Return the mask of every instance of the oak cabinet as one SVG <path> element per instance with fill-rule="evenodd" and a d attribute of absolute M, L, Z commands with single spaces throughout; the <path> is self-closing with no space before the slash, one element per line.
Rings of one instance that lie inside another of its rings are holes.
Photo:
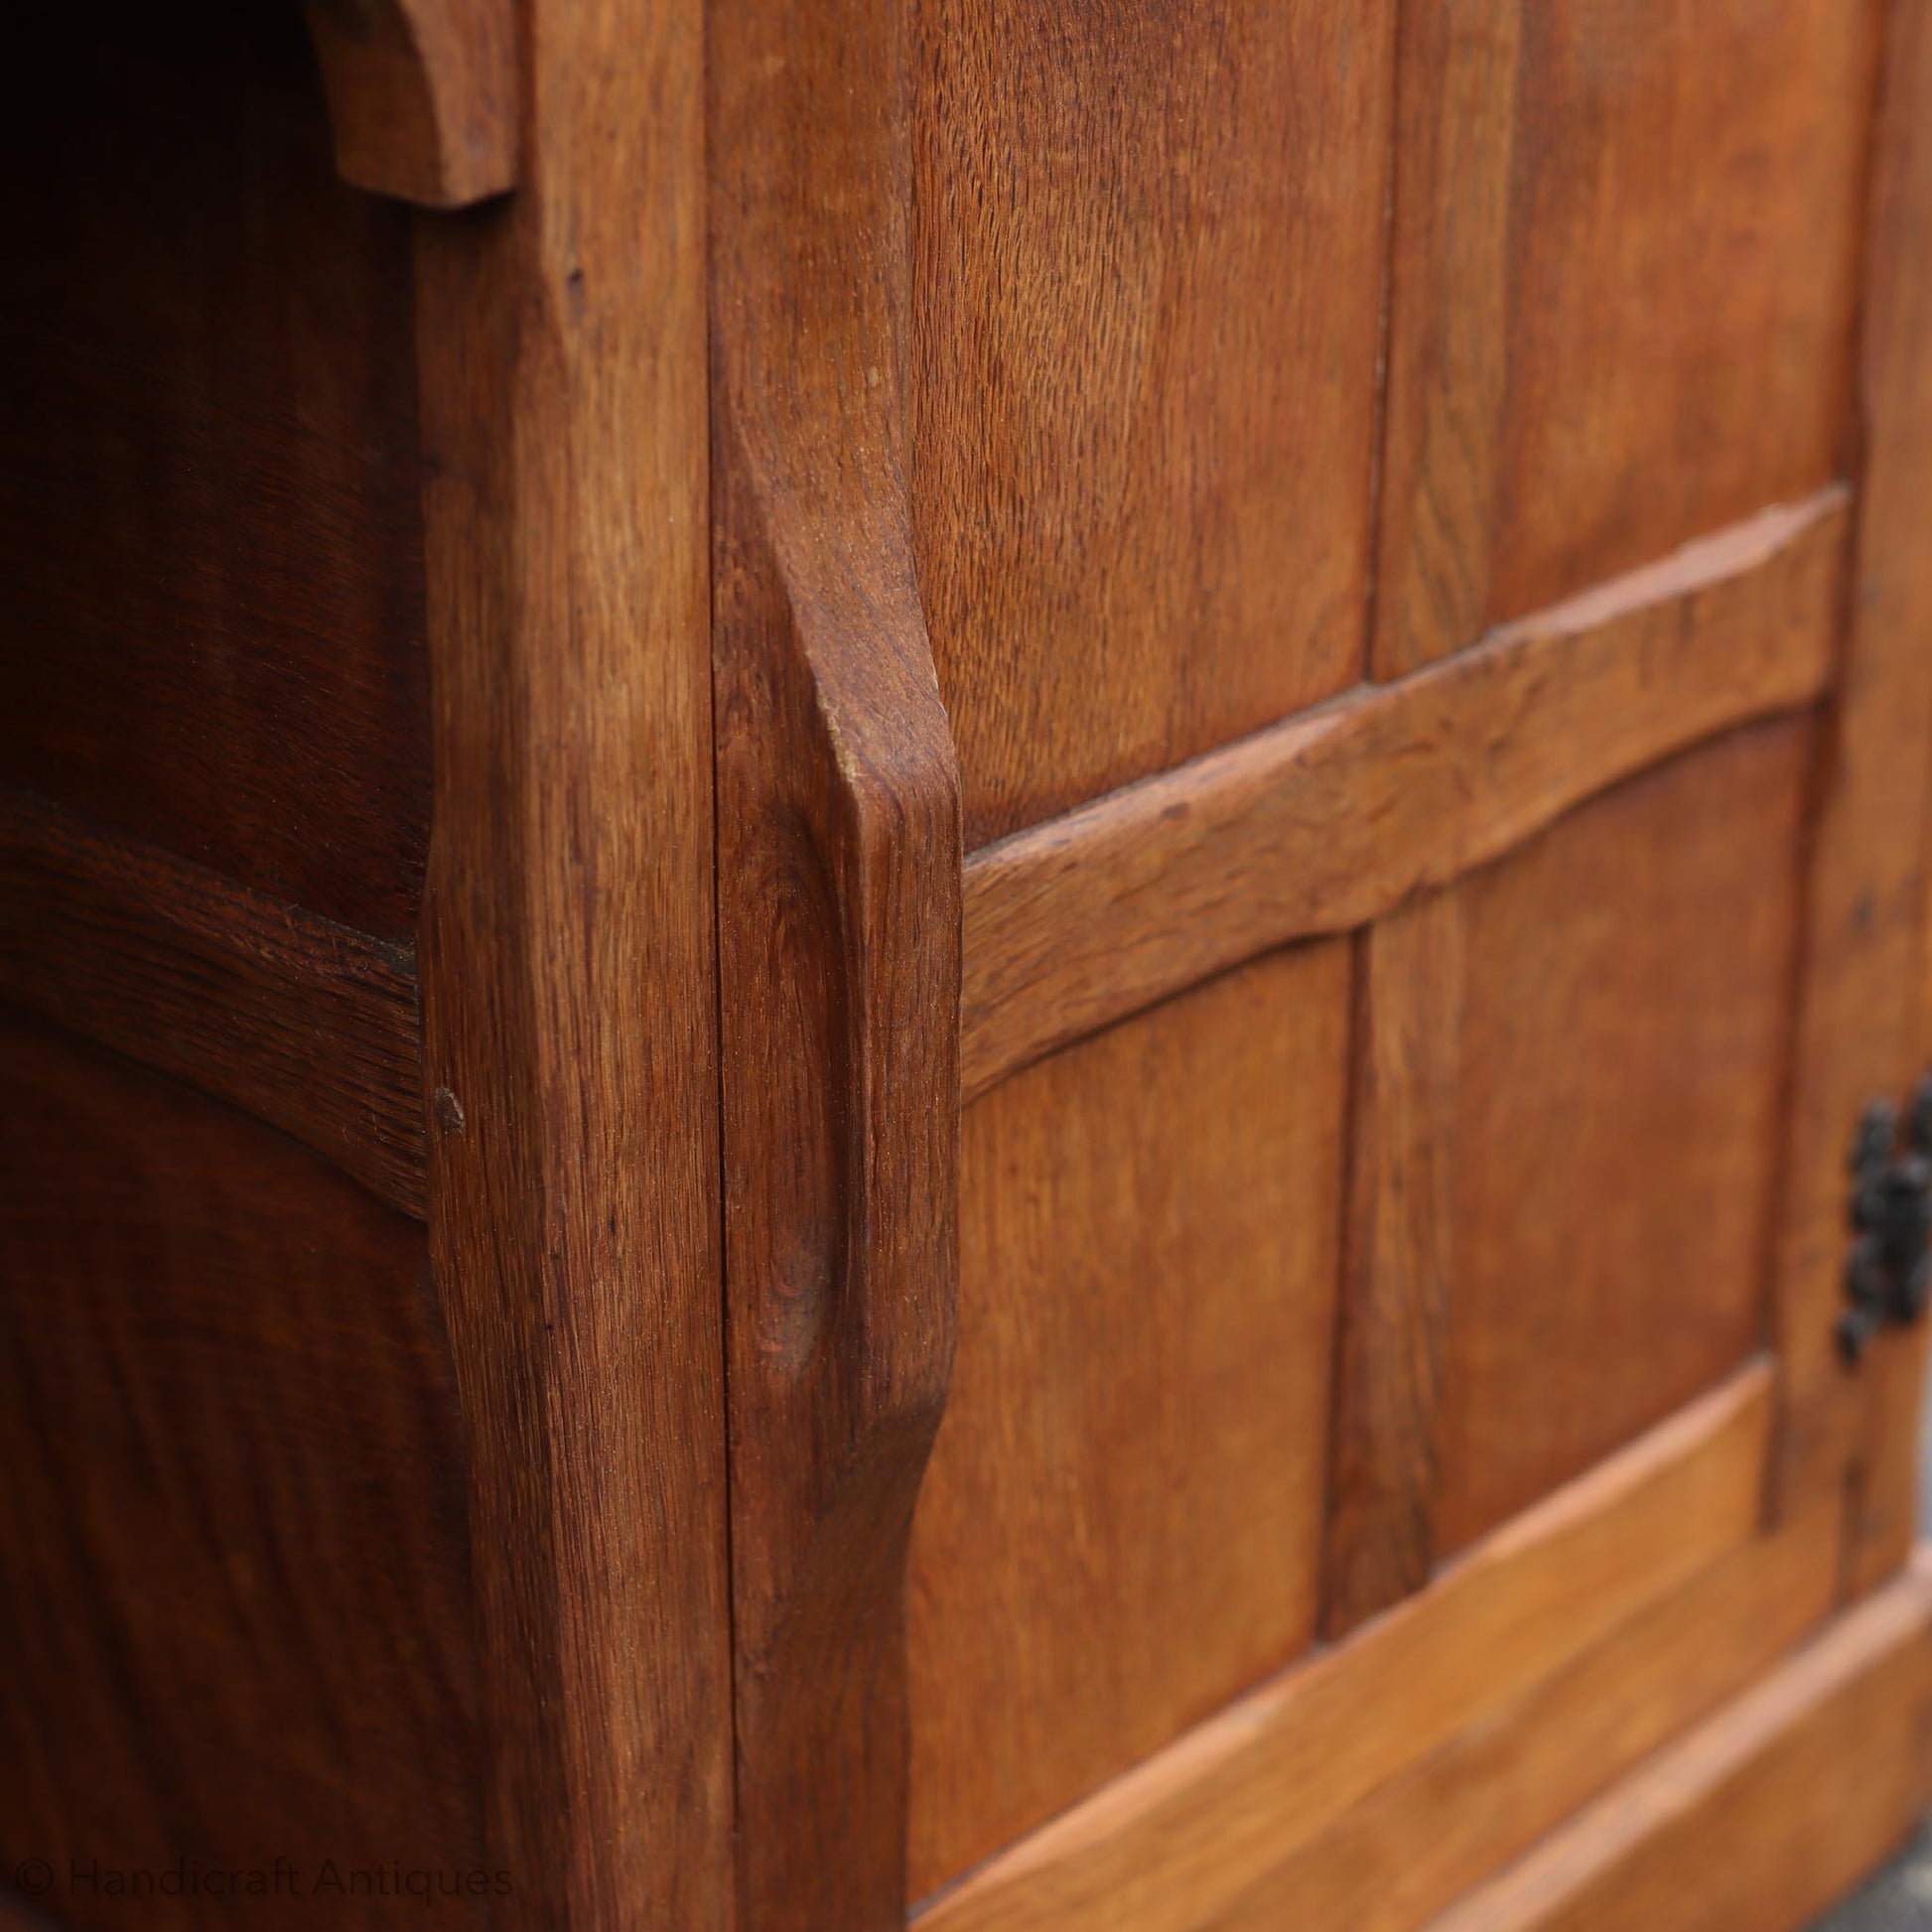
<path fill-rule="evenodd" d="M 33 25 L 2 81 L 14 220 L 0 323 L 0 1842 L 24 1924 L 359 1924 L 1044 1932 L 1798 1926 L 1876 1861 L 1932 1797 L 1932 1573 L 1912 1552 L 1932 1050 L 1925 848 L 1932 798 L 1932 8 L 1926 1 L 1121 0 L 311 0 L 310 8 L 113 5 Z"/>

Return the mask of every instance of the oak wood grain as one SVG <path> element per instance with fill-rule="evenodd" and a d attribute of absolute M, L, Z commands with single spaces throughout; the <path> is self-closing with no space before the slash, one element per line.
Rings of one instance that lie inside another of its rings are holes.
<path fill-rule="evenodd" d="M 30 795 L 0 785 L 0 996 L 243 1108 L 323 1153 L 393 1205 L 420 1216 L 424 1210 L 424 1141 L 420 1035 L 413 947 L 383 942 L 250 891 L 156 848 L 102 832 Z"/>
<path fill-rule="evenodd" d="M 1787 1648 L 1840 1587 L 1869 1587 L 1902 1561 L 1920 1348 L 1887 1337 L 1854 1378 L 1832 1357 L 1850 1120 L 1924 1051 L 1927 636 L 1932 25 L 1926 0 L 1162 1 L 1099 10 L 995 0 L 309 0 L 346 175 L 427 205 L 512 197 L 420 218 L 342 185 L 298 9 L 110 0 L 81 19 L 41 8 L 0 88 L 18 217 L 0 278 L 0 993 L 21 1098 L 0 1120 L 0 1382 L 18 1673 L 0 1778 L 49 1842 L 93 1816 L 165 1858 L 286 1817 L 509 1870 L 501 1931 L 898 1932 L 909 1886 L 941 1932 L 1413 1928 L 1509 1858 L 1504 1923 L 1742 1923 L 1851 1868 L 1925 1788 L 1924 1587 L 1677 1752 L 1670 1739 Z M 1816 1766 L 1866 1751 L 1872 1796 L 1857 1819 Z M 1867 144 L 1878 19 L 1890 8 L 1880 123 Z M 1855 212 L 1874 180 L 1863 298 Z"/>
<path fill-rule="evenodd" d="M 1462 1034 L 1466 966 L 1461 902 L 1454 887 L 1426 895 L 1371 926 L 1357 943 L 1346 1246 L 1333 1370 L 1333 1428 L 1323 1559 L 1322 1630 L 1331 1639 L 1426 1583 L 1436 1556 L 1434 1517 L 1439 1475 L 1438 1408 L 1454 1265 L 1455 1107 L 1463 1076 Z"/>
<path fill-rule="evenodd" d="M 912 191 L 911 484 L 919 571 L 942 687 L 959 745 L 969 848 L 1045 818 L 1333 694 L 1361 676 L 1390 114 L 1392 0 L 1228 5 L 1228 0 L 1162 0 L 1126 15 L 1035 0 L 917 0 Z"/>
<path fill-rule="evenodd" d="M 1502 461 L 1500 429 L 1508 397 L 1512 231 L 1511 196 L 1524 10 L 1520 0 L 1458 6 L 1454 0 L 1422 0 L 1399 11 L 1390 254 L 1385 299 L 1390 304 L 1371 667 L 1378 681 L 1405 675 L 1478 638 L 1493 622 L 1492 548 Z"/>
<path fill-rule="evenodd" d="M 1740 1926 L 1785 1932 L 1807 1923 L 1908 1834 L 1932 1793 L 1932 1575 L 1922 1560 L 1864 1603 L 1846 1613 L 1787 1663 L 1561 1828 L 1509 1871 L 1431 1923 L 1434 1932 L 1711 1932 Z M 1857 1776 L 1830 1776 L 1831 1766 L 1857 1766 Z"/>
<path fill-rule="evenodd" d="M 1591 1648 L 1629 1618 L 1755 1534 L 1770 1414 L 1771 1372 L 1762 1361 L 1497 1534 L 1429 1586 L 1321 1657 L 1257 1691 L 937 1897 L 914 1921 L 927 1932 L 1113 1932 L 1129 1899 L 1135 1932 L 1192 1932 L 1378 1785 L 1449 1739 L 1484 1712 Z"/>
<path fill-rule="evenodd" d="M 1461 885 L 1466 986 L 1460 1040 L 1462 1067 L 1444 1132 L 1453 1157 L 1446 1193 L 1456 1271 L 1439 1340 L 1435 1486 L 1427 1501 L 1438 1556 L 1461 1547 L 1716 1382 L 1765 1340 L 1768 1228 L 1777 1210 L 1776 1158 L 1798 940 L 1811 721 L 1788 718 L 1750 727 L 1627 781 Z"/>
<path fill-rule="evenodd" d="M 1771 503 L 1817 490 L 1842 471 L 1859 302 L 1858 225 L 1875 43 L 1875 7 L 1829 0 L 1717 0 L 1689 12 L 1662 0 L 1603 7 L 1594 0 L 1417 0 L 1400 17 L 1385 436 L 1374 662 L 1378 677 L 1409 671 L 1510 621 Z"/>
<path fill-rule="evenodd" d="M 471 1508 L 490 1857 L 517 1876 L 492 1922 L 521 1929 L 731 1926 L 731 1697 L 718 1176 L 715 940 L 706 523 L 707 443 L 702 17 L 695 0 L 528 0 L 521 23 L 530 96 L 520 191 L 485 209 L 420 218 L 417 239 L 435 738 L 434 833 L 421 935 L 432 1256 L 472 1443 Z"/>
<path fill-rule="evenodd" d="M 508 190 L 516 179 L 520 103 L 514 0 L 305 0 L 305 10 L 329 97 L 338 171 L 353 186 L 430 207 L 455 208 Z"/>
<path fill-rule="evenodd" d="M 1835 486 L 1801 504 L 1773 510 L 1489 638 L 1484 644 L 1392 685 L 1367 688 L 973 855 L 966 872 L 962 1080 L 969 1098 L 1048 1050 L 1277 943 L 1359 925 L 1500 854 L 1604 787 L 1725 728 L 1816 701 L 1830 681 L 1847 521 L 1846 493 Z"/>
<path fill-rule="evenodd" d="M 737 1785 L 738 1916 L 748 1926 L 884 1932 L 904 1923 L 906 1806 L 904 1562 L 912 1509 L 951 1374 L 956 1292 L 961 832 L 958 771 L 918 600 L 904 473 L 908 27 L 903 0 L 841 0 L 802 11 L 779 0 L 712 0 L 708 17 L 713 345 L 713 551 L 723 1128 Z"/>
<path fill-rule="evenodd" d="M 0 1631 L 8 1666 L 0 1709 L 0 1870 L 40 1858 L 55 1879 L 45 1905 L 69 1927 L 200 1929 L 342 1923 L 482 1928 L 483 1897 L 255 1898 L 167 1891 L 134 1900 L 70 1878 L 72 1865 L 162 1871 L 177 1864 L 266 1869 L 283 1857 L 313 1885 L 326 1858 L 350 1866 L 484 1869 L 477 1646 L 471 1616 L 466 1433 L 421 1223 L 390 1210 L 303 1146 L 215 1101 L 12 1010 L 0 1010 Z"/>
<path fill-rule="evenodd" d="M 1150 1754 L 1305 1650 L 1314 1627 L 1345 1106 L 1348 947 L 1334 940 L 1264 959 L 1037 1065 L 968 1110 L 962 1125 L 960 1345 L 952 1392 L 915 1516 L 908 1582 L 910 1688 L 909 1890 L 920 1897 Z"/>

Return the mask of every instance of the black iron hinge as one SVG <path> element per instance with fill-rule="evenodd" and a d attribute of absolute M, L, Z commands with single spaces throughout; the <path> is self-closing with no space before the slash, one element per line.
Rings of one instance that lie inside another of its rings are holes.
<path fill-rule="evenodd" d="M 1846 1291 L 1850 1307 L 1837 1326 L 1840 1346 L 1848 1362 L 1858 1363 L 1871 1338 L 1885 1325 L 1914 1323 L 1924 1314 L 1932 1282 L 1932 1075 L 1918 1086 L 1906 1125 L 1905 1145 L 1899 1146 L 1897 1110 L 1888 1100 L 1872 1101 L 1860 1123 L 1852 1152 L 1851 1227 L 1855 1238 L 1847 1264 Z"/>

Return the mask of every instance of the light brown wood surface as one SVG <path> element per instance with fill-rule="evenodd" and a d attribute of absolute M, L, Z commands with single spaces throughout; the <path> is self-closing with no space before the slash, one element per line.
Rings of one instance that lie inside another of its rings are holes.
<path fill-rule="evenodd" d="M 434 830 L 421 942 L 432 1255 L 466 1414 L 489 1845 L 516 1884 L 496 1921 L 520 1926 L 726 1928 L 731 1922 L 731 1709 L 720 1274 L 708 623 L 702 25 L 697 7 L 664 0 L 531 0 L 524 17 L 531 158 L 518 195 L 486 211 L 418 227 L 419 340 L 426 444 L 429 631 L 436 705 Z"/>
<path fill-rule="evenodd" d="M 1512 248 L 1535 245 L 1511 220 L 1524 8 L 1521 0 L 1424 0 L 1399 11 L 1396 64 L 1395 159 L 1391 195 L 1382 464 L 1370 667 L 1378 681 L 1401 676 L 1474 640 L 1493 622 L 1491 548 L 1501 476 L 1500 432 L 1507 403 Z"/>
<path fill-rule="evenodd" d="M 1810 735 L 1802 721 L 1764 725 L 1636 778 L 1464 885 L 1465 986 L 1460 1041 L 1463 1072 L 1449 1126 L 1449 1219 L 1457 1266 L 1442 1330 L 1436 1480 L 1430 1502 L 1437 1555 L 1458 1549 L 1711 1385 L 1762 1341 L 1766 1231 L 1775 1206 L 1775 1152 L 1798 925 L 1799 852 Z"/>
<path fill-rule="evenodd" d="M 1575 1932 L 1625 1927 L 1648 1932 L 1703 1932 L 1745 1925 L 1791 1932 L 1833 1901 L 1910 1831 L 1932 1791 L 1932 1577 L 1921 1560 L 1760 1683 L 1558 1831 L 1518 1865 L 1432 1923 L 1432 1932 Z M 1856 1777 L 1833 1778 L 1833 1766 L 1858 1766 Z"/>
<path fill-rule="evenodd" d="M 1375 674 L 1391 677 L 1474 641 L 1481 633 L 1775 502 L 1827 484 L 1842 460 L 1860 280 L 1858 237 L 1877 9 L 1834 0 L 1722 0 L 1690 10 L 1651 0 L 1607 8 L 1592 0 L 1420 0 L 1401 19 Z"/>
<path fill-rule="evenodd" d="M 1118 1927 L 1128 1910 L 1136 1932 L 1177 1932 L 1208 1924 L 1262 1875 L 1340 1818 L 1351 1805 L 1494 1706 L 1608 1636 L 1620 1623 L 1755 1534 L 1772 1378 L 1760 1363 L 1504 1529 L 1430 1586 L 1324 1656 L 1241 1701 L 938 1896 L 914 1920 L 926 1932 L 1078 1932 Z"/>
<path fill-rule="evenodd" d="M 966 1112 L 961 1157 L 961 1337 L 953 1390 L 915 1519 L 909 1578 L 910 1714 L 909 1879 L 912 1897 L 1012 1842 L 1288 1662 L 1308 1644 L 1314 1620 L 1343 1128 L 1347 946 L 1330 941 L 1255 964 L 1034 1068 Z"/>
<path fill-rule="evenodd" d="M 1445 1745 L 1380 1786 L 1305 1848 L 1271 1869 L 1210 1921 L 1212 1932 L 1260 1932 L 1289 1923 L 1308 1932 L 1413 1932 L 1780 1659 L 1832 1607 L 1837 1511 L 1815 1509 L 1774 1538 L 1750 1538 L 1636 1614 L 1601 1642 L 1477 1717 Z"/>
<path fill-rule="evenodd" d="M 1335 8 L 1308 0 L 1265 7 L 1190 0 L 1124 18 L 1034 0 L 915 0 L 917 83 L 912 99 L 911 480 L 922 594 L 962 768 L 969 849 L 1188 758 L 1351 685 L 1360 674 L 1368 551 L 1390 104 L 1391 0 Z"/>
<path fill-rule="evenodd" d="M 1830 680 L 1847 517 L 1844 491 L 1834 488 L 1803 504 L 1771 511 L 1571 604 L 1506 628 L 1475 649 L 1392 686 L 1370 687 L 976 854 L 967 868 L 961 1066 L 969 1098 L 1043 1052 L 1277 943 L 1357 926 L 1504 852 L 1598 790 L 1727 727 L 1817 701 Z"/>

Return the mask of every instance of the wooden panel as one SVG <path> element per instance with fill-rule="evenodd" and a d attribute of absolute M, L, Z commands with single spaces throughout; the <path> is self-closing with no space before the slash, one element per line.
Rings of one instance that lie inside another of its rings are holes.
<path fill-rule="evenodd" d="M 1770 1370 L 1761 1362 L 1484 1543 L 1427 1587 L 1316 1660 L 1258 1691 L 943 1893 L 916 1919 L 923 1932 L 1196 1932 L 1387 1779 L 1446 1743 L 1483 1714 L 1590 1650 L 1634 1615 L 1757 1533 L 1770 1411 Z"/>
<path fill-rule="evenodd" d="M 1724 728 L 1817 700 L 1832 676 L 1847 521 L 1845 492 L 1831 488 L 1806 504 L 1768 513 L 1499 633 L 1478 648 L 1388 688 L 1370 688 L 1002 843 L 972 860 L 966 878 L 961 1078 L 970 1098 L 1042 1052 L 1293 937 L 1355 927 L 1504 852 L 1584 799 Z"/>
<path fill-rule="evenodd" d="M 1347 947 L 1336 942 L 1267 960 L 1042 1064 L 968 1111 L 963 1132 L 961 1339 L 952 1395 L 915 1517 L 909 1592 L 911 1687 L 910 1896 L 919 1896 L 1156 1749 L 1305 1647 L 1314 1618 L 1344 1100 Z"/>
<path fill-rule="evenodd" d="M 1275 1868 L 1210 1922 L 1214 1932 L 1412 1932 L 1765 1670 L 1826 1615 L 1834 1594 L 1837 1511 L 1814 1509 L 1773 1538 L 1753 1538 L 1637 1616 L 1593 1650 L 1483 1716 L 1438 1751 L 1372 1793 L 1312 1844 Z"/>
<path fill-rule="evenodd" d="M 103 834 L 59 809 L 0 784 L 0 995 L 253 1113 L 327 1155 L 392 1204 L 421 1215 L 424 1198 L 423 1095 L 414 948 L 380 941 L 255 894 L 151 846 Z"/>
<path fill-rule="evenodd" d="M 1169 0 L 1125 14 L 1037 0 L 918 0 L 923 60 L 915 114 L 912 471 L 920 583 L 964 773 L 968 848 L 1217 745 L 1348 685 L 1360 673 L 1392 72 L 1390 1 Z"/>
<path fill-rule="evenodd" d="M 1567 1825 L 1509 1872 L 1434 1922 L 1432 1932 L 1791 1932 L 1831 1902 L 1908 1834 L 1932 1794 L 1932 1577 L 1923 1561 L 1870 1601 L 1843 1617 L 1797 1657 Z"/>
<path fill-rule="evenodd" d="M 1932 820 L 1932 549 L 1926 544 L 1924 506 L 1932 492 L 1932 11 L 1923 0 L 1892 0 L 1888 14 L 1881 115 L 1875 140 L 1861 379 L 1864 442 L 1860 524 L 1843 687 L 1823 745 L 1804 959 L 1804 1007 L 1792 1093 L 1776 1296 L 1778 1342 L 1791 1368 L 1780 1493 L 1787 1507 L 1841 1480 L 1849 1447 L 1856 1472 L 1845 1572 L 1852 1588 L 1868 1588 L 1903 1562 L 1917 1514 L 1919 1389 L 1925 1358 L 1924 1332 L 1883 1336 L 1853 1378 L 1844 1375 L 1831 1334 L 1844 1301 L 1844 1161 L 1857 1118 L 1872 1096 L 1899 1092 L 1932 1056 L 1932 1037 L 1914 996 L 1926 973 L 1927 832 Z"/>
<path fill-rule="evenodd" d="M 11 187 L 0 314 L 0 358 L 10 372 L 0 410 L 0 774 L 94 819 L 384 939 L 407 937 L 419 897 L 429 808 L 409 230 L 403 213 L 344 187 L 332 172 L 327 121 L 297 13 L 207 0 L 163 9 L 114 0 L 83 15 L 30 8 L 0 80 L 0 164 Z"/>
<path fill-rule="evenodd" d="M 1380 676 L 1408 671 L 1513 618 L 1767 504 L 1818 488 L 1838 471 L 1848 407 L 1875 10 L 1868 0 L 1721 0 L 1689 9 L 1666 1 L 1422 0 L 1402 10 L 1387 435 L 1376 662 Z"/>
<path fill-rule="evenodd" d="M 1758 727 L 1632 782 L 1462 889 L 1467 975 L 1450 1193 L 1456 1268 L 1443 1336 L 1434 1529 L 1439 1554 L 1460 1547 L 1708 1386 L 1751 1350 L 1763 1333 L 1764 1248 L 1791 1004 L 1808 729 L 1796 721 Z"/>
<path fill-rule="evenodd" d="M 1357 953 L 1347 1235 L 1332 1396 L 1334 1416 L 1322 1584 L 1322 1631 L 1331 1638 L 1425 1584 L 1433 1566 L 1441 1361 L 1453 1285 L 1455 1117 L 1463 1076 L 1461 1037 L 1466 966 L 1460 891 L 1452 887 L 1425 896 L 1364 932 Z"/>
<path fill-rule="evenodd" d="M 696 0 L 518 0 L 528 188 L 483 211 L 420 223 L 418 272 L 435 752 L 435 834 L 420 944 L 426 1085 L 452 1097 L 433 1110 L 428 1150 L 432 1255 L 474 1447 L 472 1498 L 491 1858 L 517 1875 L 513 1898 L 492 1900 L 493 1932 L 643 1926 L 719 1932 L 733 1924 L 730 1624 L 723 1373 L 707 508 L 709 452 L 704 196 L 704 19 Z"/>
<path fill-rule="evenodd" d="M 284 1856 L 313 1882 L 321 1865 L 485 1867 L 464 1467 L 465 1435 L 421 1225 L 380 1206 L 329 1166 L 269 1128 L 33 1022 L 0 1015 L 0 1620 L 8 1666 L 0 1685 L 0 1858 L 48 1860 L 61 1885 L 49 1908 L 72 1926 L 124 1926 L 130 1904 L 69 1885 L 69 1859 L 158 1870 L 179 1859 L 265 1868 Z M 140 1921 L 160 1928 L 262 1923 L 263 1906 L 225 1896 L 143 1898 Z M 370 1899 L 357 1924 L 423 1923 L 420 1901 Z M 441 1901 L 435 1923 L 483 1923 L 481 1900 Z"/>

